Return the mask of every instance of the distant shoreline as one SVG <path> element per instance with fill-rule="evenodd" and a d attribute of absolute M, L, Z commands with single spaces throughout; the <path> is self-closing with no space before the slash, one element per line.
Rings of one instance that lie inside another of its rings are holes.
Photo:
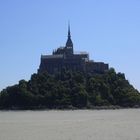
<path fill-rule="evenodd" d="M 78 108 L 74 107 L 64 108 L 57 107 L 59 108 L 51 108 L 39 107 L 35 107 L 23 108 L 13 107 L 4 109 L 6 108 L 0 108 L 0 111 L 22 111 L 26 110 L 25 111 L 29 110 L 34 111 L 43 111 L 47 110 L 45 111 L 49 110 L 47 111 L 56 110 L 64 111 L 75 110 L 111 110 L 126 109 L 140 109 L 140 106 L 127 107 L 115 106 L 111 105 L 113 106 L 96 106 L 84 108 Z"/>

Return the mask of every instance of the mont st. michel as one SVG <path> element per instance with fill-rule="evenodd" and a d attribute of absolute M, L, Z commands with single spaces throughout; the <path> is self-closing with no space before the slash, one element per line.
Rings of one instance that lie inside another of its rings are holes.
<path fill-rule="evenodd" d="M 60 47 L 53 51 L 52 55 L 41 55 L 41 62 L 37 73 L 32 74 L 29 81 L 23 80 L 25 79 L 20 80 L 18 84 L 8 87 L 4 89 L 0 92 L 0 109 L 80 109 L 84 108 L 90 109 L 106 107 L 106 108 L 131 107 L 140 107 L 140 94 L 129 82 L 125 77 L 125 74 L 121 73 L 116 73 L 115 68 L 109 68 L 109 64 L 102 62 L 96 62 L 90 59 L 88 53 L 80 53 L 78 54 L 74 53 L 74 48 L 73 43 L 71 38 L 70 25 L 68 28 L 68 36 L 65 47 Z"/>
<path fill-rule="evenodd" d="M 42 55 L 41 58 L 41 63 L 38 72 L 41 72 L 46 71 L 51 74 L 53 74 L 61 71 L 63 67 L 64 68 L 67 68 L 65 69 L 79 71 L 87 73 L 103 73 L 109 69 L 109 65 L 102 62 L 94 62 L 94 61 L 89 59 L 89 54 L 87 53 L 83 53 L 75 54 L 74 52 L 74 48 L 73 43 L 71 38 L 70 25 L 68 27 L 68 36 L 65 47 L 60 47 L 57 49 L 53 51 L 52 55 Z"/>

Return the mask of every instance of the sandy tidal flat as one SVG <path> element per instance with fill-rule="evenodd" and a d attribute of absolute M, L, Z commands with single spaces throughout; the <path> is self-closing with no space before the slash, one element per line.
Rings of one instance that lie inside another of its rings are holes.
<path fill-rule="evenodd" d="M 0 111 L 0 140 L 140 140 L 140 109 L 121 109 L 119 110 L 86 110 L 64 111 Z"/>

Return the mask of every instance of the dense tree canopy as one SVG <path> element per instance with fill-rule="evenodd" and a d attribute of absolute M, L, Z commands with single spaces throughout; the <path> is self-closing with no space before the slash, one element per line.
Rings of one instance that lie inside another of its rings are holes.
<path fill-rule="evenodd" d="M 54 75 L 50 75 L 46 72 L 32 75 L 30 81 L 21 80 L 18 85 L 11 86 L 1 91 L 0 96 L 0 109 L 29 109 L 46 108 L 50 109 L 61 108 L 91 108 L 95 106 L 108 106 L 112 105 L 116 106 L 129 107 L 140 106 L 140 94 L 133 86 L 129 84 L 128 80 L 125 79 L 125 75 L 121 73 L 116 73 L 114 69 L 112 68 L 103 74 L 92 74 L 88 73 L 88 74 L 83 73 L 74 71 L 70 71 L 63 69 L 61 72 Z"/>

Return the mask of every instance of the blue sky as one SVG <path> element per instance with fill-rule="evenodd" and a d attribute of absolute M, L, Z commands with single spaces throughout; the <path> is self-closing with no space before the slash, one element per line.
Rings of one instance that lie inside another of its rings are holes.
<path fill-rule="evenodd" d="M 24 79 L 29 80 L 31 75 L 36 72 L 39 66 L 41 54 L 50 54 L 54 48 L 65 45 L 67 37 L 67 30 L 68 22 L 70 19 L 71 27 L 71 33 L 75 51 L 86 51 L 90 53 L 90 58 L 96 61 L 102 61 L 109 64 L 110 66 L 115 68 L 117 72 L 121 72 L 126 74 L 126 78 L 140 91 L 140 54 L 140 1 L 138 0 L 0 0 L 0 73 L 0 90 L 8 86 L 16 84 L 19 80 Z"/>

